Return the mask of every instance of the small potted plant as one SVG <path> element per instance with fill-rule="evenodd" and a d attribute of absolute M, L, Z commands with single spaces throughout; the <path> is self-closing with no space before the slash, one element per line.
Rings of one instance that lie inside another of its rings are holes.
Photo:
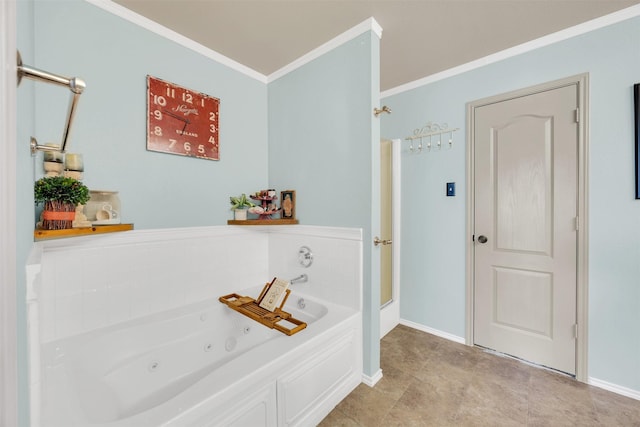
<path fill-rule="evenodd" d="M 75 217 L 76 206 L 79 204 L 85 204 L 89 199 L 89 189 L 79 181 L 73 178 L 61 176 L 40 178 L 34 185 L 34 199 L 36 203 L 44 203 L 44 208 L 41 227 L 48 230 L 65 229 L 72 228 L 72 224 Z"/>
<path fill-rule="evenodd" d="M 231 196 L 230 198 L 231 208 L 234 212 L 234 216 L 236 220 L 247 220 L 247 209 L 257 206 L 250 201 L 244 192 L 241 196 L 235 197 Z"/>

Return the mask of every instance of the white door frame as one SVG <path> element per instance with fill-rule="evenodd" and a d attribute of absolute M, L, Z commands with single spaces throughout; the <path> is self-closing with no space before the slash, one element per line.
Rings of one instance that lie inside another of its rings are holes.
<path fill-rule="evenodd" d="M 16 51 L 16 0 L 0 1 L 0 25 L 4 30 L 0 32 L 0 237 L 0 300 L 0 345 L 3 349 L 0 353 L 0 426 L 18 426 L 17 392 L 17 322 L 16 313 L 17 309 L 16 292 L 16 225 L 16 166 L 17 104 L 16 100 L 17 84 Z"/>
<path fill-rule="evenodd" d="M 401 139 L 391 139 L 392 161 L 392 301 L 381 308 L 380 317 L 380 339 L 384 336 L 400 323 L 400 319 L 400 232 L 401 222 L 400 218 L 401 214 Z"/>
<path fill-rule="evenodd" d="M 574 84 L 578 87 L 579 124 L 578 129 L 578 210 L 579 224 L 577 232 L 577 293 L 576 297 L 577 319 L 576 360 L 576 379 L 586 383 L 588 379 L 587 355 L 588 351 L 588 191 L 588 141 L 589 98 L 588 100 L 589 75 L 586 73 L 471 102 L 467 104 L 467 206 L 466 279 L 466 308 L 467 320 L 465 341 L 467 345 L 474 345 L 474 302 L 474 245 L 471 237 L 475 234 L 474 223 L 475 199 L 474 189 L 475 179 L 474 161 L 475 152 L 474 119 L 475 109 L 485 105 Z"/>

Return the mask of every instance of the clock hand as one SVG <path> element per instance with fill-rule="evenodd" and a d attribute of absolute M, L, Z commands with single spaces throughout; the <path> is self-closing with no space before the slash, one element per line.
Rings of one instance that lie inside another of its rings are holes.
<path fill-rule="evenodd" d="M 186 122 L 184 123 L 189 123 L 188 119 L 187 119 L 184 117 L 178 115 L 167 110 L 163 110 L 164 112 L 164 113 L 177 119 Z"/>
<path fill-rule="evenodd" d="M 186 128 L 186 126 L 191 123 L 190 122 L 187 118 L 180 116 L 165 109 L 164 112 L 164 113 L 177 119 L 185 122 L 185 123 L 181 132 L 183 135 Z"/>

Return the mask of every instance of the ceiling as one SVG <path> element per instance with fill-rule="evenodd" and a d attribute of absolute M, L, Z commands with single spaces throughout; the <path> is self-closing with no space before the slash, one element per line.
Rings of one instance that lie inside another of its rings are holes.
<path fill-rule="evenodd" d="M 374 17 L 383 29 L 381 44 L 381 91 L 386 90 L 480 58 L 639 3 L 638 0 L 355 0 L 113 0 L 119 4 L 267 76 L 370 17 Z"/>

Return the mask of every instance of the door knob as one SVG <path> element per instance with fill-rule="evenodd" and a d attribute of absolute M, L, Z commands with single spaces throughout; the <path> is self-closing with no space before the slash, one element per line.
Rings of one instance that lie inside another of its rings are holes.
<path fill-rule="evenodd" d="M 488 240 L 486 236 L 482 235 L 481 234 L 478 238 L 478 242 L 482 244 L 486 243 Z"/>
<path fill-rule="evenodd" d="M 388 245 L 392 243 L 392 241 L 391 239 L 381 240 L 380 239 L 377 235 L 374 239 L 374 245 L 377 246 L 381 244 L 384 245 Z"/>

